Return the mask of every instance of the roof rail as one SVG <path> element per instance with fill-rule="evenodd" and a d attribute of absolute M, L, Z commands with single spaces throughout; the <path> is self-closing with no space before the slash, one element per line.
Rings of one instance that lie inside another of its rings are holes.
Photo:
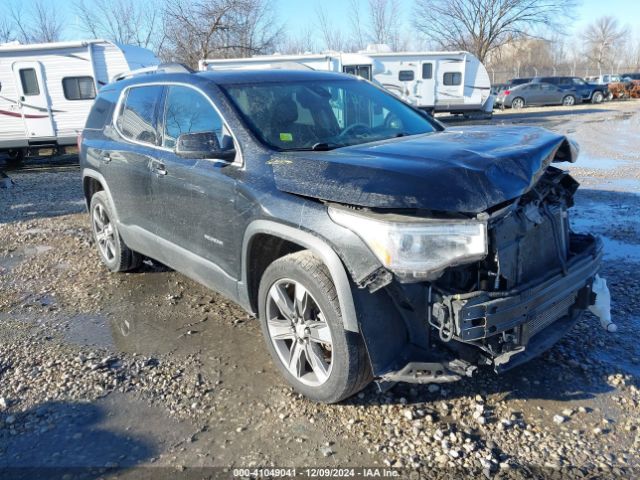
<path fill-rule="evenodd" d="M 181 63 L 164 63 L 162 64 L 138 69 L 120 73 L 112 77 L 111 82 L 112 83 L 143 74 L 164 73 L 194 73 L 194 70 Z"/>

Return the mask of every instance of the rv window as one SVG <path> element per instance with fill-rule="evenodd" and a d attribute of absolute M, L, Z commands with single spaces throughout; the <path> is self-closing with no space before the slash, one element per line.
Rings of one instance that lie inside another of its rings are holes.
<path fill-rule="evenodd" d="M 67 77 L 62 80 L 64 95 L 67 100 L 87 100 L 94 99 L 96 95 L 94 81 L 92 77 L 87 76 L 83 77 Z"/>
<path fill-rule="evenodd" d="M 343 73 L 345 73 L 361 77 L 371 81 L 371 65 L 344 65 L 343 68 Z"/>
<path fill-rule="evenodd" d="M 211 104 L 202 94 L 191 88 L 180 86 L 170 86 L 165 101 L 165 112 L 164 125 L 163 146 L 174 149 L 178 137 L 183 133 L 214 132 L 218 138 L 219 144 L 223 145 L 223 126 L 221 118 Z"/>
<path fill-rule="evenodd" d="M 31 68 L 26 69 L 21 69 L 19 72 L 22 86 L 23 94 L 26 96 L 35 96 L 40 94 L 39 86 L 35 69 Z"/>
<path fill-rule="evenodd" d="M 425 79 L 431 79 L 432 77 L 433 68 L 433 64 L 431 63 L 424 63 L 422 66 L 422 78 Z"/>
<path fill-rule="evenodd" d="M 129 139 L 144 143 L 155 145 L 157 137 L 155 125 L 156 121 L 156 107 L 163 90 L 163 86 L 144 86 L 130 88 L 125 100 L 121 106 L 120 113 L 117 119 L 116 124 L 122 135 Z"/>
<path fill-rule="evenodd" d="M 414 79 L 414 72 L 411 70 L 400 70 L 398 76 L 399 81 L 413 81 Z"/>
<path fill-rule="evenodd" d="M 444 85 L 452 86 L 456 86 L 461 84 L 461 73 L 459 72 L 446 72 L 448 73 L 444 73 L 443 80 Z"/>

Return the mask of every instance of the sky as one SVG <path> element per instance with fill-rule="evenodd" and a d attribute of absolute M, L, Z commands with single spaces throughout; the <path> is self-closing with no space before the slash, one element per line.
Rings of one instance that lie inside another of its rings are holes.
<path fill-rule="evenodd" d="M 295 35 L 305 33 L 310 25 L 314 25 L 317 5 L 321 5 L 332 14 L 336 27 L 346 31 L 350 28 L 348 16 L 349 4 L 348 0 L 275 0 L 279 14 L 288 31 Z M 579 4 L 575 11 L 575 20 L 569 24 L 565 33 L 571 36 L 583 30 L 587 25 L 600 16 L 609 15 L 617 17 L 622 25 L 627 25 L 638 35 L 640 31 L 640 0 L 576 0 Z M 73 10 L 73 0 L 43 0 L 59 9 L 65 16 Z M 400 0 L 401 12 L 405 21 L 409 22 L 413 0 Z M 27 8 L 32 0 L 22 0 L 23 8 Z M 78 38 L 87 36 L 76 31 Z M 358 0 L 364 4 L 368 0 Z M 76 19 L 70 19 L 72 25 Z M 0 0 L 1 4 L 6 0 Z"/>

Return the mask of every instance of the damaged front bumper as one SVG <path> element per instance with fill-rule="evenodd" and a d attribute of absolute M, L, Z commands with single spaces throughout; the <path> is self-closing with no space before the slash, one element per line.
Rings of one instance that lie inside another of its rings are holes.
<path fill-rule="evenodd" d="M 491 365 L 498 374 L 523 363 L 542 353 L 562 338 L 594 301 L 594 295 L 591 288 L 594 277 L 598 271 L 603 253 L 602 240 L 591 235 L 573 235 L 574 254 L 566 263 L 561 271 L 552 272 L 546 277 L 509 291 L 484 292 L 480 291 L 461 294 L 437 295 L 437 299 L 427 304 L 427 323 L 436 328 L 447 346 L 459 354 L 459 358 L 434 364 L 410 358 L 402 368 L 388 372 L 381 376 L 383 380 L 422 383 L 433 381 L 451 381 L 472 373 L 475 365 Z M 431 373 L 437 370 L 440 380 L 433 379 Z"/>

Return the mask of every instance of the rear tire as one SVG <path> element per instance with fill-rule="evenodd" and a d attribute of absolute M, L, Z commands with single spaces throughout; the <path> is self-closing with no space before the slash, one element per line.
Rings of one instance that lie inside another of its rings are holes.
<path fill-rule="evenodd" d="M 90 211 L 93 237 L 99 252 L 102 263 L 112 272 L 120 272 L 129 271 L 138 268 L 142 262 L 142 256 L 136 252 L 128 248 L 120 236 L 117 227 L 111 206 L 107 194 L 103 191 L 99 191 L 92 196 L 90 204 Z"/>
<path fill-rule="evenodd" d="M 592 103 L 597 104 L 602 103 L 604 99 L 604 96 L 602 92 L 598 91 L 597 91 L 593 93 L 592 98 Z"/>
<path fill-rule="evenodd" d="M 330 275 L 323 262 L 309 251 L 305 250 L 288 255 L 273 262 L 265 271 L 262 277 L 258 295 L 259 317 L 267 347 L 277 367 L 290 385 L 297 391 L 314 401 L 328 403 L 338 402 L 362 390 L 372 379 L 370 364 L 361 334 L 345 330 L 336 290 Z"/>
<path fill-rule="evenodd" d="M 571 95 L 566 95 L 562 100 L 562 105 L 565 106 L 573 106 L 576 104 L 576 100 L 575 96 Z"/>

